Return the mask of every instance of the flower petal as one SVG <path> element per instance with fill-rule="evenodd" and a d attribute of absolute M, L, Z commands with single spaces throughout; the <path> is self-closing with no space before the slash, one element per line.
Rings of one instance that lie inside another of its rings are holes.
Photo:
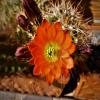
<path fill-rule="evenodd" d="M 60 30 L 61 32 L 62 28 L 61 23 L 60 22 L 56 22 L 54 25 L 54 26 L 56 29 L 56 31 L 59 31 Z"/>
<path fill-rule="evenodd" d="M 76 45 L 72 43 L 71 45 L 72 46 L 67 49 L 69 53 L 69 54 L 73 54 L 74 53 L 76 49 Z"/>
<path fill-rule="evenodd" d="M 52 23 L 51 25 L 47 30 L 47 34 L 46 34 L 48 41 L 50 41 L 54 40 L 56 35 L 56 31 L 54 25 Z"/>
<path fill-rule="evenodd" d="M 54 77 L 50 72 L 46 77 L 46 79 L 50 85 L 54 80 Z"/>
<path fill-rule="evenodd" d="M 50 72 L 51 68 L 50 69 L 49 65 L 43 65 L 45 64 L 41 65 L 41 74 L 45 76 L 46 75 Z"/>
<path fill-rule="evenodd" d="M 39 65 L 45 62 L 43 59 L 42 55 L 38 55 L 40 56 L 34 57 L 34 62 L 35 64 L 41 66 Z"/>
<path fill-rule="evenodd" d="M 66 49 L 65 48 L 67 49 L 71 46 L 72 42 L 72 38 L 69 34 L 65 34 L 65 40 L 63 44 L 62 43 L 62 48 Z"/>
<path fill-rule="evenodd" d="M 55 79 L 58 79 L 61 75 L 61 67 L 60 69 L 59 65 L 58 65 L 54 67 L 51 72 L 53 73 L 51 74 L 53 74 Z"/>
<path fill-rule="evenodd" d="M 28 44 L 27 46 L 29 50 L 30 52 L 33 47 L 34 49 L 34 40 L 31 40 Z"/>
<path fill-rule="evenodd" d="M 67 50 L 63 50 L 61 56 L 62 58 L 66 58 L 70 57 L 70 55 L 68 51 Z"/>
<path fill-rule="evenodd" d="M 38 28 L 37 28 L 37 32 L 35 32 L 43 37 L 47 35 L 47 30 L 50 29 L 51 25 L 50 23 L 45 19 L 42 21 L 42 24 L 40 26 L 38 26 Z M 43 36 L 42 35 L 43 35 Z"/>
<path fill-rule="evenodd" d="M 41 71 L 40 72 L 40 67 L 36 66 L 35 65 L 33 72 L 33 74 L 37 76 L 40 75 Z"/>
<path fill-rule="evenodd" d="M 34 65 L 34 59 L 32 57 L 29 61 L 29 65 L 30 64 Z"/>
<path fill-rule="evenodd" d="M 62 68 L 62 74 L 66 77 L 68 77 L 69 73 L 69 72 L 66 66 L 68 66 L 64 64 Z"/>
<path fill-rule="evenodd" d="M 51 23 L 50 25 L 47 20 L 44 20 L 42 24 L 39 26 L 38 26 L 36 34 L 36 39 L 35 37 L 36 41 L 41 42 L 37 44 L 42 44 L 40 43 L 44 44 L 43 43 L 45 44 L 45 42 L 47 42 L 48 41 L 47 34 L 48 36 L 47 32 L 48 34 L 48 29 L 52 29 L 49 27 L 51 27 Z"/>
<path fill-rule="evenodd" d="M 61 76 L 61 72 L 62 64 L 63 64 L 62 59 L 59 59 L 55 64 L 55 65 L 51 71 L 51 72 L 54 76 L 55 79 L 57 79 Z"/>
<path fill-rule="evenodd" d="M 74 62 L 72 58 L 70 57 L 65 59 L 64 60 L 64 61 L 67 67 L 67 69 L 72 69 L 74 66 Z"/>
<path fill-rule="evenodd" d="M 63 43 L 64 39 L 64 32 L 61 30 L 59 30 L 56 35 L 55 40 L 57 42 L 61 45 Z"/>
<path fill-rule="evenodd" d="M 42 27 L 46 29 L 47 29 L 52 25 L 45 19 L 43 19 L 43 21 L 41 25 L 41 27 Z"/>

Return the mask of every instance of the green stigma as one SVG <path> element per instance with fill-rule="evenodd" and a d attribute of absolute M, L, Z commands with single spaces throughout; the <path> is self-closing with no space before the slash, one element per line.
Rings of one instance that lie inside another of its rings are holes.
<path fill-rule="evenodd" d="M 46 45 L 44 52 L 45 56 L 45 58 L 50 62 L 56 62 L 58 60 L 60 52 L 60 48 L 58 44 L 56 43 L 51 43 L 53 42 L 49 43 Z"/>

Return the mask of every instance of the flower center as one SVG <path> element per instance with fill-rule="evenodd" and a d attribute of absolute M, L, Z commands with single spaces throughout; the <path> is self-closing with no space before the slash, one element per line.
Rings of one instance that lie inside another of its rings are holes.
<path fill-rule="evenodd" d="M 46 45 L 44 52 L 45 56 L 45 58 L 50 62 L 56 62 L 58 60 L 60 52 L 60 48 L 58 44 L 56 43 L 51 43 L 53 42 L 49 43 Z"/>

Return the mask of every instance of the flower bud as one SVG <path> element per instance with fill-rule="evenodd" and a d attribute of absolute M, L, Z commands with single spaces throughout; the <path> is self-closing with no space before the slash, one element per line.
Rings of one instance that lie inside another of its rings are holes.
<path fill-rule="evenodd" d="M 41 13 L 40 10 L 37 5 L 35 1 L 33 0 L 23 0 L 23 5 L 25 12 L 26 15 L 30 21 L 34 22 L 34 21 L 37 17 L 38 22 L 41 23 L 42 19 Z"/>
<path fill-rule="evenodd" d="M 17 49 L 15 53 L 16 58 L 20 61 L 29 60 L 31 57 L 31 55 L 29 51 L 28 50 L 27 46 L 23 46 L 18 48 Z"/>
<path fill-rule="evenodd" d="M 20 14 L 17 18 L 18 23 L 24 30 L 28 30 L 28 24 L 29 24 L 28 20 L 25 16 L 21 15 Z"/>

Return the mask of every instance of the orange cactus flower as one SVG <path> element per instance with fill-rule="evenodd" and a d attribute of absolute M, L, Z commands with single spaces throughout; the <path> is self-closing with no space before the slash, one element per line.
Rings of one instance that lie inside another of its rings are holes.
<path fill-rule="evenodd" d="M 38 75 L 46 77 L 46 79 L 50 85 L 54 80 L 58 80 L 63 74 L 66 78 L 68 75 L 68 70 L 74 67 L 74 65 L 72 57 L 70 56 L 75 50 L 75 45 L 76 44 L 72 43 L 72 39 L 68 32 L 63 31 L 62 27 L 60 22 L 57 22 L 53 24 L 49 23 L 48 21 L 44 19 L 41 24 L 37 29 L 37 30 L 35 38 L 28 43 L 28 47 L 30 52 L 31 52 L 32 57 L 29 63 L 35 65 L 33 72 L 34 75 Z"/>

